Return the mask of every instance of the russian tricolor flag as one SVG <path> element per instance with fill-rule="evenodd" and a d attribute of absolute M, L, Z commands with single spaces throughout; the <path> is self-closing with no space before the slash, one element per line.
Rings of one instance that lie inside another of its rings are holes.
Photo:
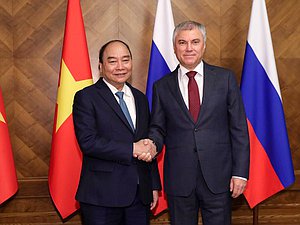
<path fill-rule="evenodd" d="M 170 0 L 158 0 L 158 2 L 154 27 L 152 44 L 150 58 L 148 77 L 146 92 L 149 102 L 151 109 L 152 101 L 152 87 L 154 82 L 170 72 L 175 69 L 178 63 L 174 53 L 173 47 L 172 38 L 174 27 L 174 23 L 171 4 Z M 162 195 L 160 195 L 158 205 L 153 212 L 155 216 L 167 208 L 166 198 L 164 193 L 162 190 Z M 163 164 L 164 154 L 160 154 L 157 159 L 161 178 L 161 182 L 163 183 Z"/>
<path fill-rule="evenodd" d="M 281 96 L 270 31 L 265 0 L 253 0 L 251 16 L 243 68 L 241 84 L 241 90 L 247 116 L 250 139 L 250 171 L 248 184 L 244 194 L 251 208 L 252 208 L 264 200 L 294 183 L 295 179 L 290 150 Z"/>

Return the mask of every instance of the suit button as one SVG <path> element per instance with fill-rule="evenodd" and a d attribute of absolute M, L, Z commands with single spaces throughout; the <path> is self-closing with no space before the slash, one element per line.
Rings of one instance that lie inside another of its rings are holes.
<path fill-rule="evenodd" d="M 197 132 L 200 130 L 197 128 L 195 128 L 194 131 Z"/>
<path fill-rule="evenodd" d="M 197 148 L 192 149 L 195 151 L 193 152 L 197 152 Z"/>

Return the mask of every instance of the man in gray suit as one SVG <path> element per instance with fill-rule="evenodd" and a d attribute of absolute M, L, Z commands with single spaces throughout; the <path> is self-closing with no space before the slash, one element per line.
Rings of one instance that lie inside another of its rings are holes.
<path fill-rule="evenodd" d="M 173 35 L 173 41 L 175 54 L 180 63 L 176 70 L 165 76 L 153 85 L 153 97 L 152 114 L 149 137 L 153 140 L 160 152 L 165 144 L 164 177 L 164 186 L 167 196 L 172 225 L 196 225 L 198 221 L 198 213 L 201 209 L 203 225 L 231 225 L 231 197 L 235 198 L 242 194 L 247 183 L 249 167 L 249 142 L 246 119 L 241 95 L 233 72 L 227 69 L 210 65 L 202 60 L 206 45 L 206 31 L 203 25 L 193 21 L 187 21 L 176 26 Z"/>

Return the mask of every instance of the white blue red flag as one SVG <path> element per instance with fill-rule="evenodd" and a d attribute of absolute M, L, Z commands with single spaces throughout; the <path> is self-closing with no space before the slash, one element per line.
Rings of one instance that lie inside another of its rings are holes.
<path fill-rule="evenodd" d="M 158 0 L 158 3 L 156 13 L 152 44 L 150 58 L 148 77 L 147 83 L 146 94 L 148 98 L 151 109 L 152 101 L 152 87 L 154 82 L 170 72 L 175 69 L 178 63 L 175 56 L 173 48 L 172 38 L 174 27 L 174 23 L 171 4 L 171 0 Z M 165 195 L 163 190 L 159 198 L 158 206 L 153 210 L 154 216 L 166 209 L 167 205 Z M 164 151 L 159 156 L 157 160 L 161 178 L 161 182 L 163 183 L 163 167 Z"/>
<path fill-rule="evenodd" d="M 294 183 L 295 179 L 285 120 L 282 101 L 274 55 L 266 7 L 265 0 L 253 0 L 249 29 L 246 47 L 241 84 L 241 90 L 246 112 L 250 141 L 250 172 L 247 187 L 244 194 L 251 209 L 264 200 Z"/>

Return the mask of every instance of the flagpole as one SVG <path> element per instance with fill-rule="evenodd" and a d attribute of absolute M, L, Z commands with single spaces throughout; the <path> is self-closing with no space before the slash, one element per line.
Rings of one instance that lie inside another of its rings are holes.
<path fill-rule="evenodd" d="M 252 211 L 253 211 L 253 225 L 258 225 L 258 218 L 259 210 L 258 212 L 259 207 L 259 204 L 255 206 Z"/>

